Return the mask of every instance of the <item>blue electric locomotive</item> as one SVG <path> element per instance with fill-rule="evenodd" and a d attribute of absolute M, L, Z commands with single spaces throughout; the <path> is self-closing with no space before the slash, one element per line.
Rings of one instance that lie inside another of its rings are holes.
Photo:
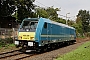
<path fill-rule="evenodd" d="M 54 45 L 55 44 L 59 44 L 63 42 L 75 42 L 76 41 L 76 37 L 75 28 L 69 26 L 64 24 L 55 22 L 45 18 L 25 18 L 22 22 L 19 29 L 18 34 L 18 38 L 19 39 L 15 40 L 15 45 L 20 46 L 25 49 L 25 48 L 29 49 L 33 50 L 32 49 L 36 50 L 40 49 L 44 47 L 44 48 L 48 48 L 49 45 L 49 47 Z"/>

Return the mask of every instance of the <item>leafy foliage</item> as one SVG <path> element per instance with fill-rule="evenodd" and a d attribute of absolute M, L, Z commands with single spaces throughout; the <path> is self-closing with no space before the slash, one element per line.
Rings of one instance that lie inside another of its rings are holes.
<path fill-rule="evenodd" d="M 62 18 L 57 18 L 55 21 L 59 23 L 61 23 L 66 24 L 66 20 Z"/>
<path fill-rule="evenodd" d="M 54 9 L 53 6 L 48 8 L 47 7 L 46 11 L 48 14 L 50 19 L 55 21 L 56 19 L 57 21 L 58 16 L 57 11 L 59 11 L 59 9 L 58 8 Z"/>
<path fill-rule="evenodd" d="M 31 17 L 31 18 L 34 17 L 32 18 L 37 17 L 41 17 L 48 18 L 52 20 L 60 23 L 64 23 L 65 24 L 66 23 L 65 19 L 61 18 L 58 17 L 57 11 L 60 11 L 59 8 L 54 8 L 53 6 L 46 8 L 40 8 L 42 7 L 35 8 L 36 6 L 32 3 L 36 0 L 1 0 L 0 18 L 3 17 L 8 16 L 12 16 L 16 17 L 16 18 L 19 22 L 20 24 L 21 22 L 24 18 Z M 83 10 L 79 10 L 76 21 L 76 25 L 73 21 L 68 20 L 68 25 L 71 26 L 75 27 L 76 29 L 77 34 L 78 36 L 81 35 L 82 37 L 83 33 L 90 32 L 90 15 L 89 11 Z M 2 18 L 0 21 L 1 23 Z"/>
<path fill-rule="evenodd" d="M 48 18 L 49 17 L 48 13 L 47 13 L 45 8 L 37 8 L 35 9 L 36 11 L 36 16 L 39 17 Z"/>
<path fill-rule="evenodd" d="M 8 38 L 4 39 L 0 39 L 0 46 L 4 47 L 4 46 L 8 44 L 12 44 L 13 43 L 13 39 L 11 38 Z"/>
<path fill-rule="evenodd" d="M 23 21 L 21 20 L 27 17 L 33 17 L 34 13 L 32 11 L 34 8 L 35 7 L 33 3 L 35 0 L 1 0 L 1 9 L 0 13 L 1 11 L 0 18 L 6 16 L 11 16 L 13 15 L 19 20 L 21 21 L 19 22 Z M 15 13 L 15 14 L 14 15 L 14 13 Z"/>
<path fill-rule="evenodd" d="M 76 30 L 76 36 L 79 37 L 83 36 L 82 26 L 81 25 L 76 23 L 77 24 L 73 24 L 72 27 L 74 27 Z"/>
<path fill-rule="evenodd" d="M 74 21 L 70 20 L 68 20 L 68 25 L 71 26 L 74 24 Z"/>
<path fill-rule="evenodd" d="M 87 37 L 90 37 L 90 32 L 88 32 L 87 35 Z"/>
<path fill-rule="evenodd" d="M 77 16 L 79 19 L 80 21 L 81 19 L 82 28 L 84 33 L 89 31 L 88 27 L 89 28 L 90 28 L 89 23 L 90 25 L 90 16 L 89 11 L 84 10 L 80 10 Z"/>
<path fill-rule="evenodd" d="M 22 21 L 23 19 L 29 17 L 33 17 L 33 13 L 35 13 L 31 10 L 33 10 L 35 6 L 34 7 L 33 2 L 36 0 L 16 0 L 16 5 L 18 9 L 17 11 L 18 15 L 17 13 L 18 20 Z"/>
<path fill-rule="evenodd" d="M 76 23 L 72 25 L 72 26 L 76 28 L 76 33 L 77 37 L 83 36 L 82 23 L 81 19 L 78 17 L 77 16 Z"/>
<path fill-rule="evenodd" d="M 58 16 L 57 11 L 61 11 L 57 8 L 53 8 L 53 6 L 51 7 L 45 8 L 39 7 L 35 9 L 35 11 L 36 15 L 35 13 L 36 17 L 39 17 L 48 18 L 52 20 L 60 23 L 64 23 L 64 25 L 66 21 L 64 20 L 66 19 L 60 18 Z"/>
<path fill-rule="evenodd" d="M 19 21 L 18 22 L 22 23 L 21 22 L 24 18 L 31 17 L 31 18 L 34 17 L 38 17 L 38 16 L 51 19 L 52 20 L 59 22 L 64 22 L 62 23 L 66 22 L 62 19 L 58 18 L 58 16 L 57 11 L 61 11 L 57 8 L 53 8 L 53 6 L 51 7 L 46 8 L 42 8 L 40 7 L 35 9 L 35 5 L 32 3 L 36 0 L 1 0 L 1 13 L 0 17 L 3 16 L 1 17 L 6 16 L 10 16 L 17 17 L 15 18 Z"/>
<path fill-rule="evenodd" d="M 0 17 L 7 16 L 11 16 L 11 15 L 14 11 L 15 10 L 15 6 L 13 5 L 15 0 L 1 0 L 1 4 L 0 11 L 1 9 L 0 13 Z"/>

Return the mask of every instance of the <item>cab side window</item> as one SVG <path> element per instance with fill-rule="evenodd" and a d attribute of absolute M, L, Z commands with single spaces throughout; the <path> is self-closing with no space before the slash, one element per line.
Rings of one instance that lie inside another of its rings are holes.
<path fill-rule="evenodd" d="M 47 23 L 45 21 L 44 26 L 45 30 L 47 27 Z"/>

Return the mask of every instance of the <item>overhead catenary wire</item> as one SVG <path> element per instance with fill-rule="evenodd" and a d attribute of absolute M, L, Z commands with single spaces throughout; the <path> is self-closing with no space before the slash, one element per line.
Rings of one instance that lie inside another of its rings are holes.
<path fill-rule="evenodd" d="M 49 7 L 37 1 L 36 2 L 46 7 Z"/>
<path fill-rule="evenodd" d="M 42 3 L 38 1 L 35 1 L 38 3 L 42 5 L 43 5 L 43 6 L 48 8 L 50 6 L 47 6 Z M 61 9 L 61 8 L 62 7 L 58 8 Z"/>
<path fill-rule="evenodd" d="M 59 5 L 61 4 L 58 3 L 54 0 L 53 0 L 54 2 L 55 3 Z"/>
<path fill-rule="evenodd" d="M 47 6 L 42 3 L 38 1 L 35 1 L 38 3 L 47 8 L 50 6 Z M 59 3 L 58 3 L 54 0 L 53 0 L 55 3 L 59 5 Z M 60 16 L 66 17 L 66 16 L 58 14 Z M 58 8 L 61 9 L 61 8 L 62 7 Z"/>

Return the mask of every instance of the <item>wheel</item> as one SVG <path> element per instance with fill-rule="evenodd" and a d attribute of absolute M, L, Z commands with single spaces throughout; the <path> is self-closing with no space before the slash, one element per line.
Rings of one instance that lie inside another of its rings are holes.
<path fill-rule="evenodd" d="M 26 52 L 26 47 L 23 47 L 19 50 L 22 52 Z"/>
<path fill-rule="evenodd" d="M 52 44 L 51 47 L 54 51 L 55 48 L 55 44 Z"/>
<path fill-rule="evenodd" d="M 44 47 L 43 51 L 46 52 L 47 51 L 47 47 Z"/>

